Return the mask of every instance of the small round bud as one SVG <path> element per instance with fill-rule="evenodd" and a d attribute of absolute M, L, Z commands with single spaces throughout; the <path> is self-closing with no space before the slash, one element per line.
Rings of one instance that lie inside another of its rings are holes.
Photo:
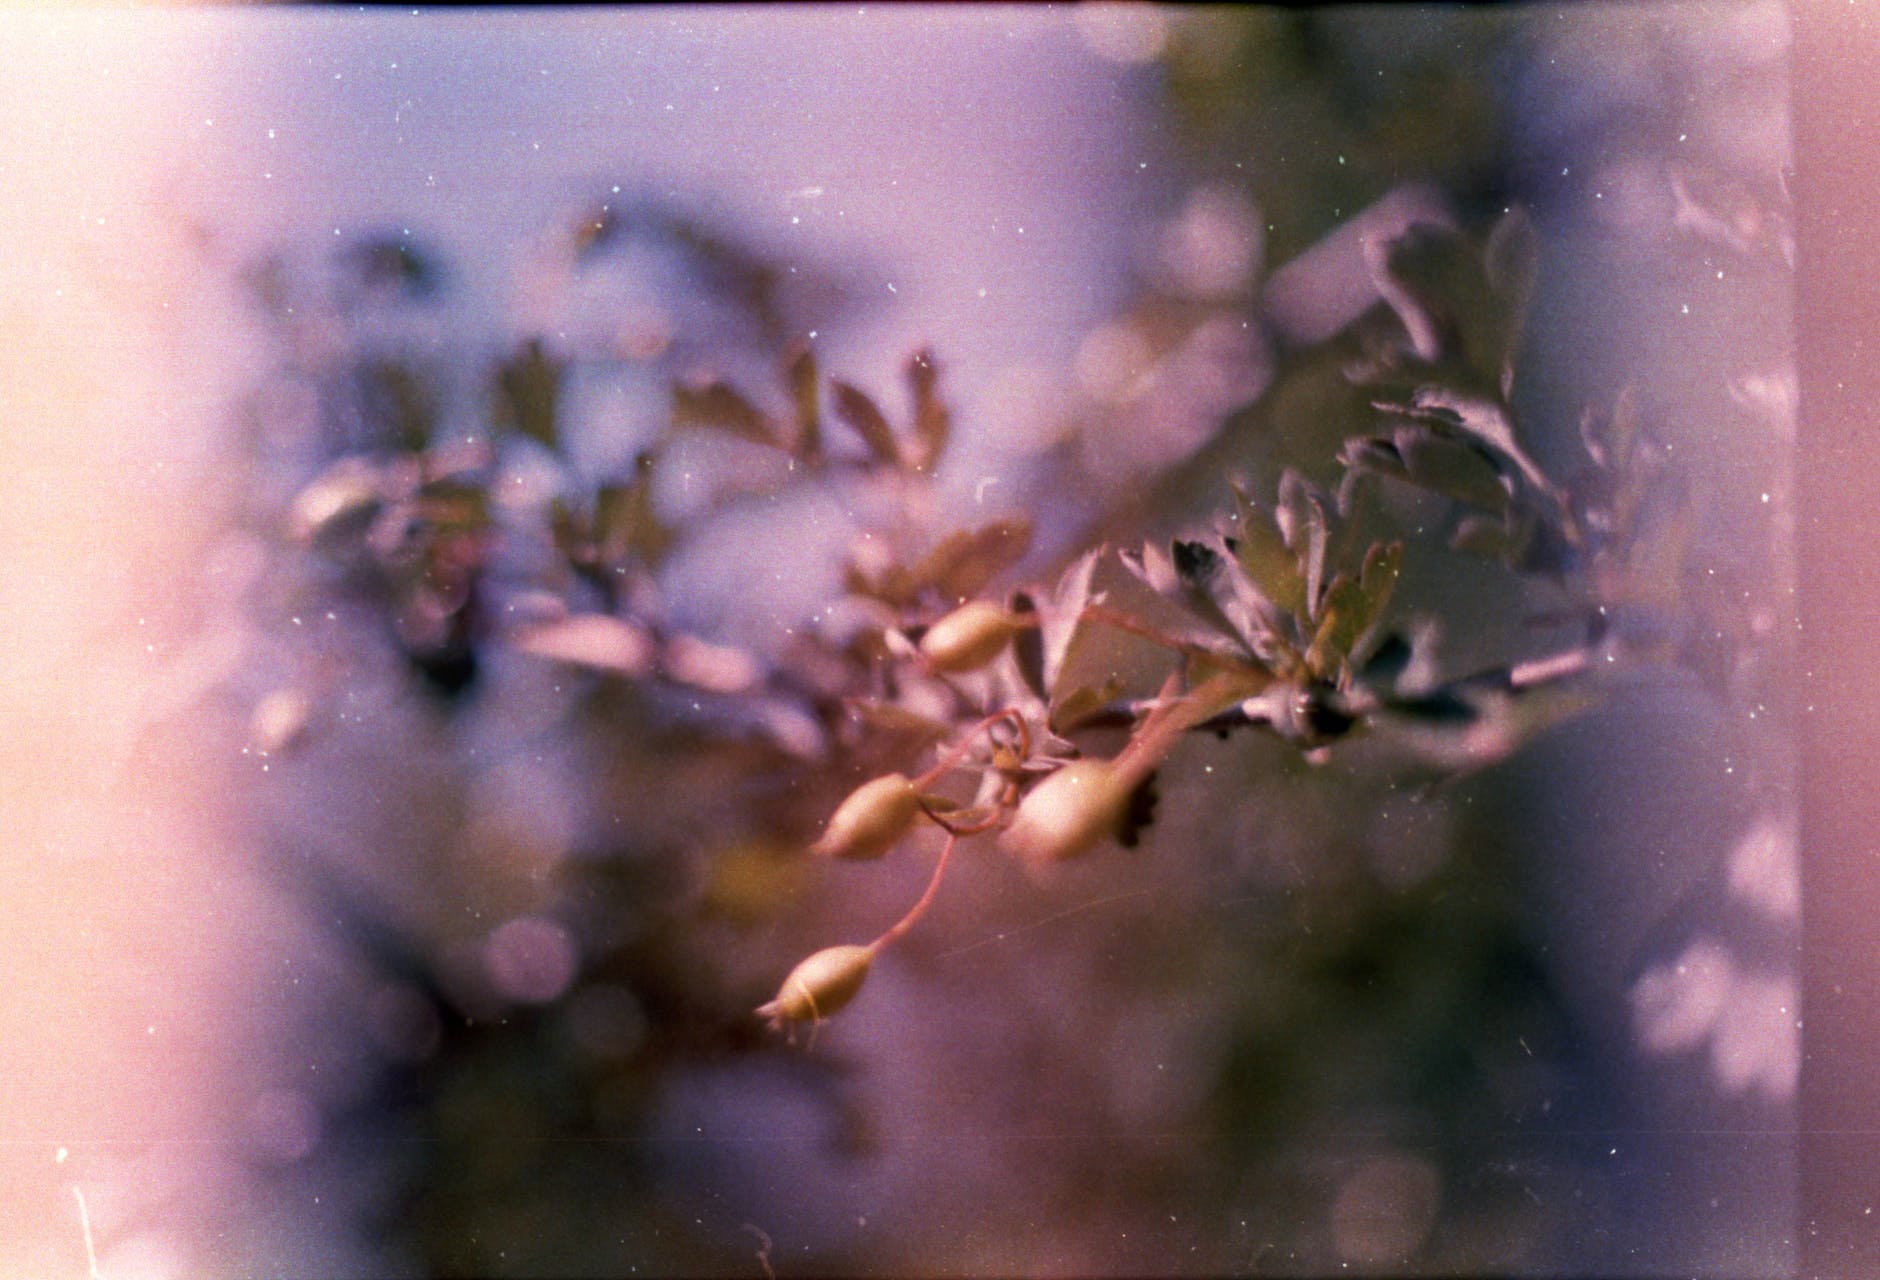
<path fill-rule="evenodd" d="M 293 499 L 288 515 L 289 532 L 296 541 L 310 544 L 337 530 L 360 528 L 382 508 L 381 478 L 378 468 L 363 458 L 349 457 L 340 460 L 309 482 Z"/>
<path fill-rule="evenodd" d="M 1056 862 L 1076 857 L 1091 850 L 1100 841 L 1117 835 L 1122 829 L 1134 784 L 1112 761 L 1079 760 L 1063 766 L 1032 789 L 1020 803 L 1013 822 L 999 839 L 1006 850 L 1033 862 Z"/>
<path fill-rule="evenodd" d="M 250 737 L 252 745 L 263 754 L 271 755 L 283 752 L 298 744 L 305 734 L 313 711 L 312 703 L 303 691 L 290 687 L 282 687 L 269 692 L 254 707 L 250 720 Z"/>
<path fill-rule="evenodd" d="M 1023 625 L 1015 615 L 990 603 L 974 600 L 945 615 L 924 633 L 919 643 L 920 651 L 935 670 L 955 674 L 967 673 L 978 669 L 994 660 Z"/>
<path fill-rule="evenodd" d="M 849 1003 L 860 989 L 868 973 L 874 954 L 872 947 L 859 945 L 840 945 L 815 952 L 797 965 L 784 980 L 776 997 L 755 1011 L 776 1026 L 793 1021 L 822 1021 Z"/>
<path fill-rule="evenodd" d="M 864 860 L 882 857 L 906 834 L 919 812 L 918 790 L 904 774 L 895 773 L 869 781 L 848 796 L 833 814 L 822 836 L 811 846 L 810 852 L 819 856 Z"/>

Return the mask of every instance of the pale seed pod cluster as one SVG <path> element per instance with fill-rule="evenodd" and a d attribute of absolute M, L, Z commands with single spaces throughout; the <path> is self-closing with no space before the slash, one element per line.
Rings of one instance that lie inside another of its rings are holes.
<path fill-rule="evenodd" d="M 775 1027 L 798 1022 L 819 1023 L 844 1007 L 856 996 L 878 951 L 900 937 L 928 906 L 955 838 L 991 827 L 1009 813 L 1012 820 L 998 841 L 1009 852 L 1035 864 L 1061 861 L 1087 853 L 1103 840 L 1119 836 L 1127 819 L 1132 794 L 1147 772 L 1114 761 L 1078 760 L 1065 764 L 1033 787 L 1011 810 L 1018 786 L 1012 775 L 1005 777 L 1006 792 L 992 815 L 958 829 L 936 815 L 933 819 L 949 833 L 928 891 L 903 920 L 870 944 L 827 947 L 802 960 L 785 978 L 775 997 L 756 1010 Z M 892 773 L 865 782 L 842 801 L 809 851 L 815 856 L 853 860 L 882 858 L 905 838 L 923 811 L 921 786 L 904 774 Z M 977 671 L 997 659 L 1018 634 L 1037 623 L 1029 617 L 977 600 L 953 610 L 928 628 L 917 644 L 929 669 L 950 675 Z M 984 720 L 976 733 L 1010 717 L 1025 732 L 1014 710 Z M 923 782 L 950 767 L 944 759 Z"/>

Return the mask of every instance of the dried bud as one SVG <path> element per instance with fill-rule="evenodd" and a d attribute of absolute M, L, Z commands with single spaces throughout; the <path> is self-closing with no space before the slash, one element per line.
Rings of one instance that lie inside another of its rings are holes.
<path fill-rule="evenodd" d="M 1080 760 L 1061 767 L 1031 790 L 1020 803 L 1013 822 L 999 839 L 1003 848 L 1036 864 L 1066 860 L 1088 852 L 1100 841 L 1120 834 L 1137 782 L 1111 761 Z"/>
<path fill-rule="evenodd" d="M 996 658 L 1023 625 L 1017 616 L 992 604 L 974 600 L 951 612 L 932 625 L 921 638 L 918 647 L 932 667 L 938 671 L 957 674 L 977 670 Z"/>
<path fill-rule="evenodd" d="M 860 860 L 881 858 L 903 838 L 919 812 L 918 791 L 905 775 L 897 773 L 872 780 L 855 790 L 834 812 L 823 835 L 811 846 L 810 852 L 820 856 Z"/>
<path fill-rule="evenodd" d="M 868 973 L 874 954 L 872 947 L 858 945 L 840 945 L 815 952 L 796 966 L 784 980 L 775 999 L 759 1007 L 755 1012 L 777 1026 L 793 1021 L 822 1021 L 849 1003 L 860 989 Z"/>

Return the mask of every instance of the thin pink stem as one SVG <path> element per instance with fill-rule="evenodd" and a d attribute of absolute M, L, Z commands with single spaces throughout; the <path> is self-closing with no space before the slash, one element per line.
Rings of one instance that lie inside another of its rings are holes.
<path fill-rule="evenodd" d="M 885 931 L 869 945 L 869 952 L 877 954 L 904 936 L 924 915 L 935 896 L 959 837 L 949 830 L 928 885 L 924 893 L 902 919 Z"/>

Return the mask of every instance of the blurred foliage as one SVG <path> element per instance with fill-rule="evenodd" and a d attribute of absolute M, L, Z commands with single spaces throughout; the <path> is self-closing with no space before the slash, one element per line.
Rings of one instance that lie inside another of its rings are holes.
<path fill-rule="evenodd" d="M 687 1090 L 727 1075 L 830 1121 L 820 1159 L 860 1159 L 897 1137 L 893 1096 L 870 1091 L 892 1054 L 874 1040 L 789 1055 L 750 1013 L 802 955 L 893 919 L 918 890 L 891 864 L 869 885 L 801 852 L 846 794 L 888 769 L 919 773 L 924 835 L 1020 823 L 1073 764 L 1116 768 L 1101 835 L 1160 848 L 1156 859 L 1088 866 L 1140 903 L 1119 918 L 1165 950 L 1126 965 L 1087 940 L 1057 962 L 1043 934 L 998 998 L 957 990 L 930 1009 L 908 991 L 946 992 L 948 961 L 910 938 L 899 1018 L 1011 1030 L 1033 999 L 1087 1007 L 1096 1026 L 1024 1026 L 1025 1043 L 952 1051 L 1029 1093 L 1058 1067 L 1068 1127 L 1132 1129 L 1097 1077 L 1138 1025 L 1174 1043 L 1169 1003 L 1214 1029 L 1186 1101 L 1142 1105 L 1137 1126 L 1212 1135 L 1181 1159 L 1134 1149 L 1106 1195 L 1270 1207 L 1259 1236 L 1329 1260 L 1357 1247 L 1316 1236 L 1340 1177 L 1319 1162 L 1356 1116 L 1404 1221 L 1369 1261 L 1472 1266 L 1470 1212 L 1523 1239 L 1562 1229 L 1566 1210 L 1524 1201 L 1513 1176 L 1470 1179 L 1486 1133 L 1530 1118 L 1579 1050 L 1495 851 L 1454 838 L 1453 787 L 1599 696 L 1606 667 L 1682 664 L 1731 697 L 1762 644 L 1699 571 L 1693 506 L 1635 393 L 1589 409 L 1577 462 L 1557 475 L 1520 418 L 1521 347 L 1542 253 L 1530 218 L 1505 208 L 1495 69 L 1511 58 L 1512 18 L 1422 9 L 1367 13 L 1195 10 L 1174 21 L 1160 71 L 1196 190 L 1120 316 L 1080 354 L 1079 439 L 1040 461 L 1035 493 L 1075 504 L 1082 544 L 1039 551 L 1024 517 L 949 524 L 935 476 L 968 422 L 946 400 L 945 349 L 905 353 L 896 403 L 823 368 L 809 334 L 846 314 L 840 273 L 806 264 L 789 274 L 711 221 L 651 200 L 582 204 L 536 247 L 539 315 L 481 347 L 439 340 L 454 272 L 411 237 L 365 236 L 311 269 L 276 255 L 244 273 L 272 360 L 247 411 L 260 464 L 252 525 L 270 540 L 274 589 L 298 613 L 345 617 L 344 637 L 254 707 L 253 747 L 304 770 L 305 812 L 381 800 L 366 826 L 403 888 L 381 898 L 356 868 L 296 856 L 291 820 L 262 840 L 370 973 L 355 1011 L 382 1061 L 342 1128 L 412 1137 L 378 1228 L 431 1274 L 750 1271 L 763 1235 L 680 1208 L 717 1165 L 662 1166 Z M 810 498 L 841 514 L 840 588 L 758 646 L 716 632 L 686 608 L 685 555 L 755 512 L 790 539 Z M 625 303 L 602 324 L 563 323 L 578 291 L 629 245 L 653 246 L 685 283 L 663 312 Z M 922 1269 L 973 1256 L 917 1232 L 883 1245 L 843 1234 L 792 1261 L 821 1271 Z M 955 871 L 979 913 L 957 950 L 1024 928 L 1052 903 L 999 866 Z M 1296 264 L 1328 296 L 1354 271 L 1360 301 L 1310 339 L 1271 314 L 1272 274 Z M 1412 217 L 1338 251 L 1339 228 L 1409 183 L 1444 193 L 1444 217 Z M 1157 883 L 1205 902 L 1242 876 L 1247 928 L 1169 924 Z M 1140 484 L 1105 486 L 1103 449 L 1152 427 L 1179 443 Z M 1011 1211 L 1091 1191 L 1075 1152 L 1043 1167 Z M 1781 249 L 1742 211 L 1691 224 L 1758 254 Z M 993 631 L 950 667 L 938 638 L 963 618 Z M 1184 840 L 1240 860 L 1228 876 L 1173 864 Z M 632 393 L 597 412 L 579 394 L 596 377 Z M 755 1104 L 744 1122 L 803 1125 Z M 1448 634 L 1429 617 L 1463 594 Z"/>

